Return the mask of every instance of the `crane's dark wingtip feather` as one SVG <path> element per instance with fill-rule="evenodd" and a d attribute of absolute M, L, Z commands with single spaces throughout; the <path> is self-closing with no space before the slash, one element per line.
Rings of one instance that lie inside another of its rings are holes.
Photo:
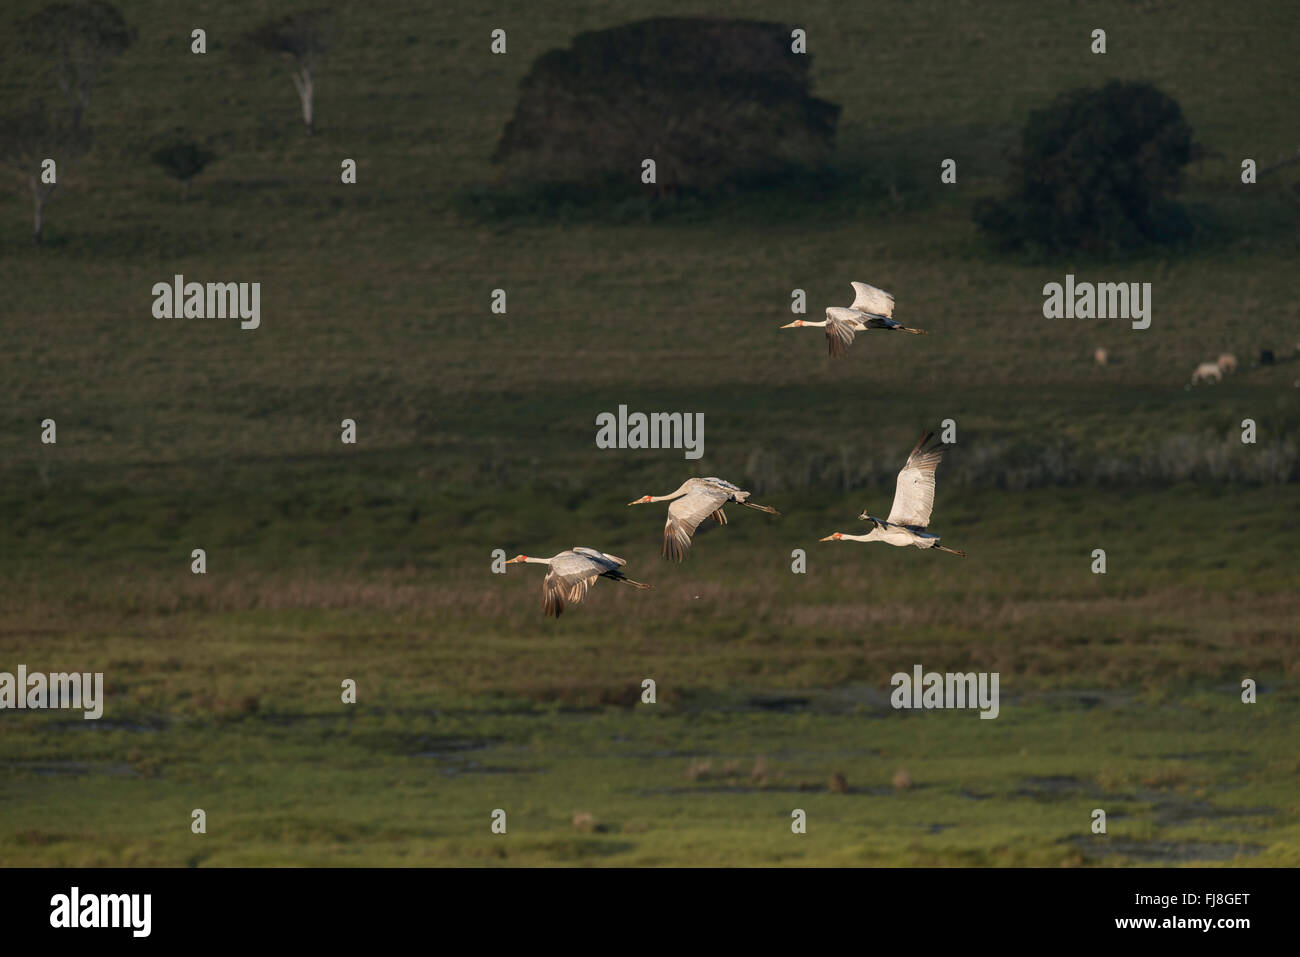
<path fill-rule="evenodd" d="M 690 536 L 686 536 L 685 543 L 678 537 L 681 529 L 671 517 L 665 526 L 662 555 L 666 559 L 681 563 L 687 555 L 690 547 Z"/>

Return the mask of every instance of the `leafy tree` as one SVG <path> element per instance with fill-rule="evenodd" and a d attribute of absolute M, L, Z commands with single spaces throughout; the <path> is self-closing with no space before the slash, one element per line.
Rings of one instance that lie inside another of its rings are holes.
<path fill-rule="evenodd" d="M 83 116 L 90 103 L 92 86 L 109 62 L 123 52 L 134 42 L 135 32 L 127 23 L 118 9 L 104 0 L 79 0 L 75 2 L 52 3 L 17 24 L 17 33 L 27 51 L 42 58 L 66 97 L 72 112 L 72 131 L 81 130 Z"/>
<path fill-rule="evenodd" d="M 28 107 L 0 117 L 0 166 L 13 176 L 14 180 L 29 190 L 34 204 L 34 241 L 39 244 L 42 240 L 45 208 L 57 185 L 57 180 L 65 176 L 70 163 L 90 149 L 90 133 L 86 128 L 74 129 L 70 119 L 48 108 L 44 101 L 36 100 Z M 47 158 L 55 161 L 56 182 L 44 182 L 42 164 Z"/>
<path fill-rule="evenodd" d="M 809 56 L 791 52 L 791 29 L 779 24 L 744 20 L 657 18 L 575 36 L 570 49 L 551 50 L 539 57 L 522 81 L 516 110 L 501 136 L 494 157 L 512 181 L 536 184 L 587 184 L 603 180 L 638 183 L 644 158 L 655 160 L 657 192 L 682 188 L 705 191 L 730 182 L 778 177 L 798 167 L 817 167 L 831 151 L 840 108 L 809 93 Z"/>
<path fill-rule="evenodd" d="M 329 46 L 330 11 L 325 7 L 303 11 L 267 21 L 256 29 L 245 35 L 245 41 L 253 47 L 281 58 L 290 65 L 292 79 L 299 96 L 303 119 L 309 136 L 315 132 L 313 114 L 314 90 L 314 76 L 318 62 Z"/>
<path fill-rule="evenodd" d="M 1061 94 L 1050 107 L 1031 113 L 1022 134 L 1019 150 L 1012 158 L 1006 199 L 983 199 L 973 207 L 973 219 L 1002 249 L 1104 253 L 1180 238 L 1188 233 L 1188 221 L 1182 210 L 1167 197 L 1180 187 L 1182 170 L 1195 154 L 1192 133 L 1177 102 L 1150 84 L 1114 81 L 1096 89 L 1080 89 Z"/>
<path fill-rule="evenodd" d="M 183 130 L 177 129 L 151 152 L 151 160 L 168 175 L 180 182 L 182 187 L 182 200 L 188 197 L 190 181 L 204 169 L 210 162 L 216 158 L 216 154 L 194 140 L 192 136 Z"/>

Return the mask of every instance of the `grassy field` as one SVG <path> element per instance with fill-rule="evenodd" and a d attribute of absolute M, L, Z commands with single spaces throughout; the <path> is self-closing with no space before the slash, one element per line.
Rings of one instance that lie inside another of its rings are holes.
<path fill-rule="evenodd" d="M 1266 166 L 1294 152 L 1295 5 L 1210 3 L 977 4 L 882 2 L 860 17 L 833 3 L 594 6 L 561 16 L 537 6 L 383 2 L 339 10 L 338 41 L 318 77 L 318 137 L 304 135 L 287 71 L 233 57 L 233 38 L 272 9 L 267 3 L 177 5 L 147 0 L 123 6 L 141 37 L 94 90 L 95 150 L 61 176 L 42 249 L 31 246 L 26 194 L 0 193 L 0 669 L 104 671 L 109 703 L 98 723 L 68 712 L 0 712 L 0 864 L 614 864 L 989 865 L 1300 864 L 1300 760 L 1296 759 L 1300 374 L 1298 166 L 1243 187 L 1241 158 Z M 734 194 L 711 203 L 491 215 L 466 197 L 511 193 L 487 161 L 532 59 L 579 33 L 654 14 L 776 18 L 808 29 L 816 94 L 842 105 L 834 187 Z M 1116 78 L 1152 80 L 1178 100 L 1207 155 L 1190 166 L 1184 197 L 1201 231 L 1190 249 L 1116 261 L 1016 262 L 989 253 L 969 220 L 970 203 L 998 190 L 1024 115 L 1062 90 Z M 959 434 L 940 470 L 934 528 L 969 558 L 817 540 L 888 508 L 894 473 L 921 431 L 953 418 Z M 664 506 L 625 507 L 635 496 L 668 493 L 690 474 L 726 476 L 783 514 L 734 513 L 727 529 L 703 529 L 686 565 L 658 558 Z M 547 555 L 580 543 L 620 554 L 651 593 L 602 584 L 558 622 L 541 618 L 539 568 L 490 573 L 491 550 Z M 928 338 L 867 336 L 832 364 L 819 331 L 785 330 L 792 288 L 807 290 L 810 314 L 847 300 L 850 278 L 881 284 Z M 261 281 L 263 326 L 151 318 L 151 286 L 178 272 L 198 281 Z M 936 671 L 998 671 L 1002 714 L 894 711 L 888 678 L 917 664 Z M 1153 283 L 1153 325 L 1043 319 L 1042 287 L 1064 278 Z M 705 413 L 705 455 L 596 449 L 594 418 L 617 408 Z M 211 136 L 219 158 L 183 200 L 139 145 L 178 123 Z M 1193 366 L 1233 350 L 1242 368 L 1218 387 L 1185 389 Z M 5 58 L 0 96 L 26 97 L 32 79 Z M 487 53 L 492 28 L 508 29 L 509 54 Z M 187 53 L 193 27 L 209 31 L 208 55 Z M 939 185 L 943 158 L 959 160 L 958 186 Z M 337 182 L 343 157 L 358 160 L 357 186 Z M 1088 34 L 1106 27 L 1109 53 L 1088 54 Z M 207 549 L 208 574 L 190 574 L 190 549 Z M 508 290 L 507 316 L 488 312 L 492 289 Z M 358 445 L 339 443 L 341 419 L 357 420 Z M 58 421 L 58 445 L 39 443 L 42 419 Z M 190 834 L 191 809 L 207 810 L 208 834 Z M 1259 682 L 1259 704 L 1240 703 L 1244 677 Z M 790 834 L 792 809 L 808 811 L 808 834 Z M 508 835 L 489 832 L 495 808 L 507 810 Z M 807 550 L 808 574 L 790 573 L 794 548 Z M 1242 419 L 1257 421 L 1258 443 L 1240 443 Z M 1094 548 L 1107 550 L 1107 575 L 1090 573 Z M 1108 835 L 1089 831 L 1097 807 L 1108 812 Z M 339 702 L 345 678 L 358 682 L 357 704 Z M 643 679 L 657 681 L 657 704 L 640 703 Z"/>

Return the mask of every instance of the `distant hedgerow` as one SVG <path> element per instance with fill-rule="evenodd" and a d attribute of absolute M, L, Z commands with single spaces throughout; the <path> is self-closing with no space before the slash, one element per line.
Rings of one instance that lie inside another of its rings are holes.
<path fill-rule="evenodd" d="M 983 198 L 973 208 L 973 220 L 1003 250 L 1080 251 L 1100 254 L 1183 238 L 1190 231 L 1188 218 L 1180 206 L 1168 197 L 1180 187 L 1183 167 L 1194 157 L 1193 135 L 1177 102 L 1149 83 L 1113 81 L 1099 88 L 1064 92 L 1050 107 L 1030 113 L 1008 177 L 1009 194 L 1003 199 Z"/>

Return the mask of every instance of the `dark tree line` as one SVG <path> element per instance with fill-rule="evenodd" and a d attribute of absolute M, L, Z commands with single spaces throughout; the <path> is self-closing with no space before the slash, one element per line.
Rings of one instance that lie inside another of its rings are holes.
<path fill-rule="evenodd" d="M 658 18 L 578 35 L 569 49 L 544 52 L 523 80 L 514 115 L 506 125 L 493 157 L 515 183 L 597 185 L 615 180 L 631 183 L 647 158 L 656 161 L 655 193 L 682 189 L 708 191 L 745 181 L 768 182 L 790 170 L 819 168 L 832 152 L 840 106 L 811 96 L 809 56 L 792 51 L 790 28 L 778 24 L 739 20 Z M 977 201 L 971 215 L 1000 250 L 1108 252 L 1186 237 L 1190 220 L 1172 199 L 1197 148 L 1178 103 L 1150 84 L 1114 81 L 1096 89 L 1071 90 L 1029 116 L 1010 166 L 1005 196 Z M 35 73 L 63 94 L 62 108 L 41 95 L 0 115 L 0 164 L 30 193 L 34 206 L 34 239 L 40 243 L 47 203 L 66 170 L 91 148 L 91 130 L 86 121 L 96 83 L 135 40 L 135 31 L 108 0 L 71 0 L 50 4 L 14 25 L 16 46 L 39 65 Z M 331 13 L 324 7 L 271 18 L 240 37 L 239 50 L 282 60 L 290 70 L 308 136 L 316 133 L 315 100 L 318 65 L 330 45 Z M 150 159 L 181 185 L 181 197 L 216 154 L 192 135 L 177 129 L 147 147 Z M 42 167 L 54 158 L 58 174 Z"/>

